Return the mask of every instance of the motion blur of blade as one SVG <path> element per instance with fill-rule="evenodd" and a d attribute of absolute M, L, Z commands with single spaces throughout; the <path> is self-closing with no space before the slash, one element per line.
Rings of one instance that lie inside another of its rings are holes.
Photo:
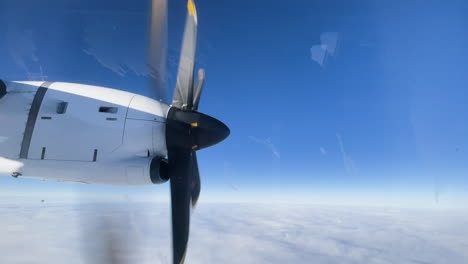
<path fill-rule="evenodd" d="M 141 260 L 136 247 L 137 238 L 132 227 L 131 215 L 129 211 L 120 209 L 114 205 L 94 204 L 85 204 L 80 206 L 76 209 L 80 212 L 82 246 L 83 250 L 82 256 L 85 263 L 90 264 L 130 264 L 135 263 Z"/>
<path fill-rule="evenodd" d="M 119 231 L 121 230 L 114 230 L 116 225 L 109 217 L 104 219 L 104 217 L 100 220 L 101 229 L 102 227 L 103 237 L 101 237 L 103 245 L 103 252 L 105 256 L 104 262 L 111 264 L 129 264 L 133 262 L 129 258 L 132 254 L 129 244 L 130 237 L 126 236 Z"/>
<path fill-rule="evenodd" d="M 195 5 L 192 0 L 189 0 L 187 8 L 188 10 L 184 34 L 182 47 L 179 64 L 176 87 L 173 98 L 172 105 L 180 109 L 187 110 L 191 110 L 193 103 L 193 83 L 197 36 L 197 15 Z"/>
<path fill-rule="evenodd" d="M 129 215 L 123 214 L 125 221 L 118 219 L 113 219 L 114 216 L 101 216 L 97 217 L 92 215 L 83 218 L 83 226 L 88 228 L 83 230 L 84 235 L 82 244 L 86 244 L 90 241 L 94 241 L 94 246 L 84 251 L 84 256 L 86 263 L 113 264 L 125 264 L 138 263 L 132 253 L 136 250 L 132 246 L 132 241 L 136 239 L 133 233 L 128 231 L 128 227 L 125 229 Z M 167 101 L 166 64 L 167 42 L 167 0 L 151 0 L 150 30 L 149 34 L 148 55 L 148 66 L 151 72 L 150 81 L 151 90 L 158 100 Z"/>
<path fill-rule="evenodd" d="M 156 98 L 165 101 L 167 100 L 167 91 L 166 68 L 167 40 L 167 0 L 152 0 L 149 39 L 149 59 L 148 64 L 152 75 L 150 79 L 151 83 L 152 91 L 156 92 Z"/>
<path fill-rule="evenodd" d="M 195 87 L 193 103 L 193 110 L 198 111 L 198 109 L 202 92 L 205 81 L 205 73 L 204 69 L 200 69 L 198 73 L 198 81 L 196 86 Z"/>

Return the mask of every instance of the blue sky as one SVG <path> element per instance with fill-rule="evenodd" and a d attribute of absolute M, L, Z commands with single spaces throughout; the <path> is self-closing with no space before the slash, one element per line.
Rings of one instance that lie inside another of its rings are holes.
<path fill-rule="evenodd" d="M 200 110 L 218 118 L 230 126 L 232 133 L 229 139 L 218 146 L 199 152 L 199 159 L 203 182 L 202 199 L 217 200 L 331 201 L 364 203 L 369 202 L 446 206 L 463 205 L 468 199 L 468 127 L 467 80 L 467 3 L 460 1 L 357 1 L 217 1 L 199 0 L 198 4 L 199 26 L 199 44 L 198 65 L 206 69 L 207 79 Z M 4 41 L 0 42 L 0 75 L 2 79 L 64 81 L 106 86 L 153 96 L 148 89 L 145 62 L 148 3 L 123 1 L 65 1 L 56 0 L 43 7 L 30 1 L 6 2 L 0 12 L 0 35 Z M 151 188 L 121 188 L 82 186 L 0 178 L 0 186 L 11 192 L 64 191 L 80 190 L 95 193 L 167 194 L 167 186 Z M 168 60 L 169 84 L 168 97 L 171 97 L 185 15 L 185 0 L 170 2 Z"/>

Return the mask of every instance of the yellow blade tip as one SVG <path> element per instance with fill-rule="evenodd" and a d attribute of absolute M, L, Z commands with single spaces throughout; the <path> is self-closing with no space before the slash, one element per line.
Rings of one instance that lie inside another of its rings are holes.
<path fill-rule="evenodd" d="M 187 9 L 188 7 L 188 11 L 190 15 L 195 17 L 197 16 L 195 4 L 194 4 L 193 0 L 189 0 L 188 2 Z"/>
<path fill-rule="evenodd" d="M 186 252 L 184 252 L 184 254 L 179 263 L 182 264 L 185 262 L 185 258 Z"/>

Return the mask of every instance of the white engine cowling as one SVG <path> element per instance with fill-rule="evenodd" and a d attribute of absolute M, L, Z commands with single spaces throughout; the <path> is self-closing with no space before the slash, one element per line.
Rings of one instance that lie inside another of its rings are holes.
<path fill-rule="evenodd" d="M 141 186 L 165 183 L 168 179 L 167 174 L 167 165 L 166 161 L 160 158 L 139 158 L 131 160 L 122 160 L 118 162 L 107 163 L 105 162 L 98 163 L 67 161 L 37 160 L 12 160 L 4 158 L 0 158 L 0 174 L 29 178 L 69 182 L 75 182 L 93 184 L 127 186 Z"/>

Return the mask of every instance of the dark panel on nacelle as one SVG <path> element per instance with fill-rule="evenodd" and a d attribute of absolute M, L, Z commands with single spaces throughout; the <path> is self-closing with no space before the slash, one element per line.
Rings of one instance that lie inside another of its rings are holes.
<path fill-rule="evenodd" d="M 6 96 L 7 91 L 6 89 L 6 85 L 1 79 L 0 81 L 0 100 L 5 94 Z"/>
<path fill-rule="evenodd" d="M 165 182 L 169 180 L 168 171 L 168 164 L 166 160 L 159 158 L 154 158 L 151 163 L 150 168 L 150 174 L 151 180 L 153 184 L 160 184 Z"/>

